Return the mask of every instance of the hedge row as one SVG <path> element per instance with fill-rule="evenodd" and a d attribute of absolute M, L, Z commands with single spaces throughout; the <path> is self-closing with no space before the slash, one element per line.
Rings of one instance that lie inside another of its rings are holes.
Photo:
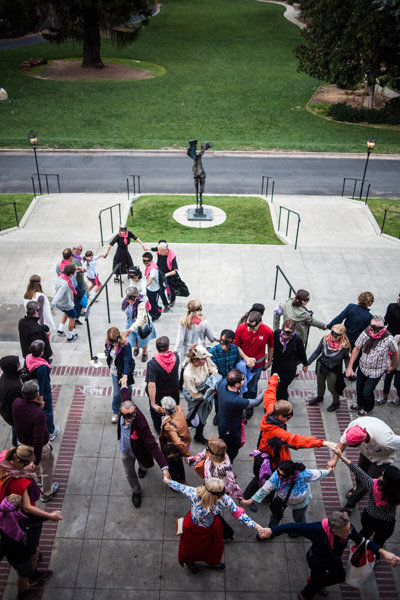
<path fill-rule="evenodd" d="M 383 123 L 390 124 L 400 124 L 400 97 L 391 100 L 384 108 L 379 110 L 362 107 L 359 108 L 348 105 L 344 102 L 331 105 L 327 113 L 327 115 L 332 117 L 334 120 L 354 123 L 359 122 L 365 122 L 373 124 L 379 124 Z"/>

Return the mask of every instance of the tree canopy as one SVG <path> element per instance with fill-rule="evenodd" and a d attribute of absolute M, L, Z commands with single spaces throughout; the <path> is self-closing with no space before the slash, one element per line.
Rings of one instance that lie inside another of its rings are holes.
<path fill-rule="evenodd" d="M 295 49 L 295 54 L 299 61 L 298 70 L 303 71 L 314 77 L 336 84 L 340 87 L 352 88 L 366 81 L 369 95 L 369 107 L 373 106 L 375 83 L 390 84 L 400 88 L 400 66 L 399 23 L 394 11 L 399 4 L 399 0 L 345 0 L 302 0 L 301 8 L 307 27 L 302 30 L 302 41 Z"/>
<path fill-rule="evenodd" d="M 95 67 L 100 68 L 104 66 L 100 56 L 101 42 L 101 33 L 108 34 L 111 38 L 112 42 L 118 46 L 124 46 L 134 41 L 141 27 L 147 23 L 154 4 L 153 0 L 51 0 L 51 9 L 55 23 L 53 27 L 49 28 L 50 33 L 44 35 L 48 40 L 59 44 L 68 40 L 83 41 L 83 67 Z M 142 20 L 132 23 L 132 16 L 140 16 Z"/>

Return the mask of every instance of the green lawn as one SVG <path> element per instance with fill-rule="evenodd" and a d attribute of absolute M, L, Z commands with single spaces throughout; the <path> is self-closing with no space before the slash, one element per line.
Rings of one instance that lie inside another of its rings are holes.
<path fill-rule="evenodd" d="M 0 52 L 1 84 L 14 101 L 0 104 L 1 133 L 0 147 L 28 147 L 27 134 L 32 127 L 38 131 L 40 148 L 185 148 L 189 139 L 212 140 L 215 150 L 232 149 L 280 149 L 287 150 L 356 152 L 363 151 L 371 128 L 327 121 L 307 112 L 306 106 L 320 82 L 296 71 L 297 64 L 291 48 L 299 41 L 299 28 L 283 18 L 284 7 L 250 0 L 163 0 L 160 14 L 151 19 L 151 23 L 134 44 L 120 51 L 112 47 L 108 41 L 103 41 L 102 56 L 143 61 L 166 68 L 165 75 L 148 80 L 125 82 L 61 82 L 35 79 L 18 72 L 18 65 L 25 59 L 44 56 L 49 59 L 78 58 L 81 54 L 81 46 L 68 44 L 58 47 L 48 44 Z M 398 152 L 400 145 L 400 131 L 374 128 L 374 134 L 377 140 L 376 151 L 381 153 Z"/>
<path fill-rule="evenodd" d="M 16 202 L 16 206 L 18 218 L 20 222 L 33 198 L 33 194 L 0 194 L 0 205 L 2 204 Z M 16 226 L 16 221 L 15 217 L 14 206 L 11 204 L 7 206 L 0 206 L 0 230 L 2 230 Z"/>
<path fill-rule="evenodd" d="M 143 196 L 134 202 L 133 209 L 133 217 L 129 217 L 128 226 L 139 238 L 148 242 L 156 242 L 160 239 L 167 239 L 169 243 L 198 243 L 243 244 L 283 244 L 275 235 L 268 206 L 262 198 L 253 197 L 203 196 L 204 204 L 216 206 L 225 211 L 227 218 L 223 224 L 210 228 L 202 229 L 186 227 L 176 222 L 172 217 L 174 211 L 181 206 L 195 203 L 195 198 L 187 196 L 173 196 L 153 195 L 151 196 Z M 246 227 L 241 227 L 245 221 Z M 148 219 L 151 213 L 152 218 Z"/>
<path fill-rule="evenodd" d="M 397 214 L 387 212 L 383 233 L 399 238 L 400 236 L 400 199 L 388 199 L 372 198 L 368 200 L 368 205 L 372 212 L 380 228 L 382 225 L 384 217 L 384 210 L 387 209 L 397 211 Z"/>

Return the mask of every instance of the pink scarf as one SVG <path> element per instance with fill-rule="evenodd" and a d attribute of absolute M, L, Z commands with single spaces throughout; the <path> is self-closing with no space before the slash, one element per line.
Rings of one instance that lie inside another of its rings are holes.
<path fill-rule="evenodd" d="M 172 269 L 172 262 L 176 256 L 176 255 L 172 250 L 168 250 L 168 254 L 166 260 L 169 271 L 173 270 Z M 158 255 L 161 255 L 159 254 L 161 253 L 157 252 Z"/>
<path fill-rule="evenodd" d="M 59 267 L 60 273 L 63 273 L 64 269 L 66 265 L 71 264 L 71 260 L 64 259 L 59 263 Z"/>
<path fill-rule="evenodd" d="M 334 549 L 334 535 L 328 524 L 328 518 L 324 518 L 321 523 L 325 533 L 326 534 L 331 548 Z M 342 541 L 346 538 L 340 538 L 341 542 Z"/>
<path fill-rule="evenodd" d="M 330 338 L 328 338 L 328 345 L 333 348 L 336 349 L 339 347 L 341 342 L 335 342 Z"/>
<path fill-rule="evenodd" d="M 37 368 L 44 365 L 48 367 L 49 369 L 53 368 L 51 366 L 44 358 L 40 357 L 33 357 L 33 355 L 32 354 L 28 354 L 25 359 L 25 362 L 28 370 L 31 372 Z"/>
<path fill-rule="evenodd" d="M 70 278 L 63 273 L 61 273 L 60 276 L 63 280 L 67 281 L 68 284 L 70 288 L 76 296 L 77 293 L 72 283 Z"/>
<path fill-rule="evenodd" d="M 156 269 L 157 271 L 157 266 L 154 261 L 151 261 L 145 268 L 145 269 L 144 273 L 146 280 L 151 270 Z"/>
<path fill-rule="evenodd" d="M 383 497 L 383 493 L 380 488 L 378 484 L 380 480 L 378 479 L 373 479 L 373 491 L 374 501 L 377 507 L 388 506 L 389 504 Z"/>
<path fill-rule="evenodd" d="M 167 373 L 171 373 L 175 365 L 176 361 L 176 356 L 173 351 L 168 351 L 168 352 L 160 354 L 155 355 L 154 358 Z"/>
<path fill-rule="evenodd" d="M 128 241 L 129 237 L 128 239 L 129 232 L 127 231 L 123 233 L 121 233 L 120 231 L 119 236 L 123 238 L 124 240 L 125 245 L 128 245 Z"/>
<path fill-rule="evenodd" d="M 378 333 L 377 334 L 372 332 L 369 326 L 368 331 L 369 335 L 374 339 L 380 339 L 386 332 L 386 328 L 384 328 Z"/>
<path fill-rule="evenodd" d="M 193 324 L 197 325 L 201 323 L 201 319 L 196 315 L 194 313 L 191 320 L 191 324 Z"/>

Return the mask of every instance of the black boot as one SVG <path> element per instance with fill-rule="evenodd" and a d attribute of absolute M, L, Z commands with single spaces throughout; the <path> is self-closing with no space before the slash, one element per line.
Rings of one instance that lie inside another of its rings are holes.
<path fill-rule="evenodd" d="M 194 438 L 195 441 L 205 445 L 209 442 L 208 441 L 204 436 L 203 433 L 204 429 L 204 425 L 203 424 L 199 424 L 196 428 L 196 432 Z"/>
<path fill-rule="evenodd" d="M 339 407 L 340 405 L 340 401 L 338 402 L 332 402 L 332 403 L 327 409 L 327 411 L 332 412 L 336 411 Z"/>
<path fill-rule="evenodd" d="M 323 397 L 321 397 L 317 396 L 312 398 L 309 400 L 309 405 L 312 406 L 317 404 L 323 402 Z"/>

